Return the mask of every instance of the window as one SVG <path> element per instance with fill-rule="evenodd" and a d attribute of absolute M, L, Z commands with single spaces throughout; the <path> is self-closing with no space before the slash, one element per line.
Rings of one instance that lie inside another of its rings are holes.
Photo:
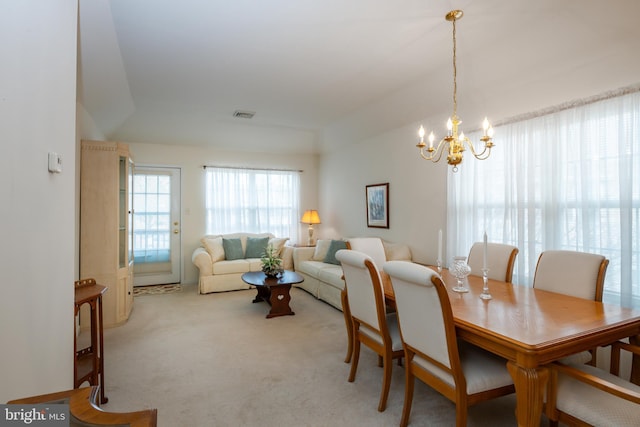
<path fill-rule="evenodd" d="M 300 179 L 298 171 L 287 171 L 206 167 L 206 234 L 218 234 L 240 232 L 262 233 L 269 232 L 278 237 L 288 237 L 294 242 L 298 242 L 299 218 Z"/>
<path fill-rule="evenodd" d="M 171 215 L 171 176 L 167 174 L 137 171 L 133 178 L 133 204 L 134 208 L 133 223 L 133 234 L 134 264 L 166 262 L 170 261 Z"/>
<path fill-rule="evenodd" d="M 449 209 L 448 240 L 451 250 L 462 254 L 487 231 L 490 241 L 512 244 L 520 249 L 514 274 L 514 283 L 531 286 L 539 253 L 550 248 L 598 253 L 610 259 L 605 282 L 603 301 L 640 309 L 640 93 L 636 92 L 502 126 L 496 129 L 496 145 L 488 161 L 465 159 L 458 173 L 449 175 Z M 478 133 L 469 137 L 478 141 Z"/>

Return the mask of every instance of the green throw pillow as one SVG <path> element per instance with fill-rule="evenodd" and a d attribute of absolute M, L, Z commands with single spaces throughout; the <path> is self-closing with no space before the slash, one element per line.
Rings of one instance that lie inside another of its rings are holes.
<path fill-rule="evenodd" d="M 269 237 L 257 238 L 252 237 L 248 237 L 246 243 L 246 249 L 245 258 L 260 258 L 264 256 L 269 241 Z"/>
<path fill-rule="evenodd" d="M 329 246 L 329 248 L 323 262 L 337 265 L 341 265 L 335 256 L 336 252 L 341 249 L 347 249 L 346 242 L 341 240 L 332 240 Z"/>
<path fill-rule="evenodd" d="M 230 260 L 243 259 L 244 257 L 242 246 L 240 238 L 230 239 L 223 239 L 223 246 L 225 254 L 225 259 Z"/>

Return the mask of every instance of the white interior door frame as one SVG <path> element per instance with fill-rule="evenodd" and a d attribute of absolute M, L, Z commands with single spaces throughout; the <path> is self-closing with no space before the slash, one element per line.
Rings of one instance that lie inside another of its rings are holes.
<path fill-rule="evenodd" d="M 134 286 L 140 286 L 175 283 L 181 283 L 182 273 L 181 238 L 181 168 L 177 167 L 152 165 L 136 165 L 134 172 L 134 181 L 132 186 L 133 198 L 133 214 Z"/>

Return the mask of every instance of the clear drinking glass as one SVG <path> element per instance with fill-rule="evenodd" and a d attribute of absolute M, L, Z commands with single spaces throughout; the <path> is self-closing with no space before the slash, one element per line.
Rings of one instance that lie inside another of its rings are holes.
<path fill-rule="evenodd" d="M 469 291 L 465 285 L 465 281 L 466 277 L 470 274 L 471 270 L 465 259 L 468 259 L 464 256 L 455 256 L 450 270 L 453 275 L 457 280 L 457 285 L 452 288 L 453 291 L 461 293 L 464 293 Z"/>

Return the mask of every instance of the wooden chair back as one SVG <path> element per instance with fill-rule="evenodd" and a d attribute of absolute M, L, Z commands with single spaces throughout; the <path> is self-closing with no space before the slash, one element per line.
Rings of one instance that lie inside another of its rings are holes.
<path fill-rule="evenodd" d="M 386 260 L 386 256 L 383 243 L 381 239 L 377 237 L 360 237 L 358 238 L 350 238 L 348 241 L 350 249 L 366 254 L 370 257 L 378 269 L 382 269 Z"/>
<path fill-rule="evenodd" d="M 535 288 L 591 300 L 602 301 L 604 282 L 607 268 L 609 261 L 601 255 L 583 252 L 559 250 L 548 250 L 541 253 L 539 257 L 533 283 Z"/>
<path fill-rule="evenodd" d="M 446 288 L 441 278 L 434 270 L 414 263 L 398 261 L 390 261 L 384 269 L 391 277 L 402 338 L 404 345 L 419 353 L 442 369 L 454 376 L 454 370 L 459 370 L 459 360 L 455 328 L 451 306 Z"/>
<path fill-rule="evenodd" d="M 512 282 L 514 266 L 517 255 L 519 251 L 517 247 L 510 245 L 498 243 L 487 243 L 487 268 L 489 269 L 488 276 L 489 279 L 504 281 L 508 283 Z M 483 252 L 483 242 L 477 242 L 472 245 L 470 250 L 467 263 L 471 268 L 471 275 L 482 276 L 483 260 L 484 255 Z"/>
<path fill-rule="evenodd" d="M 371 257 L 355 250 L 341 250 L 336 253 L 336 259 L 341 262 L 345 281 L 351 316 L 357 319 L 382 334 L 386 331 L 386 309 L 380 276 L 377 268 Z"/>

